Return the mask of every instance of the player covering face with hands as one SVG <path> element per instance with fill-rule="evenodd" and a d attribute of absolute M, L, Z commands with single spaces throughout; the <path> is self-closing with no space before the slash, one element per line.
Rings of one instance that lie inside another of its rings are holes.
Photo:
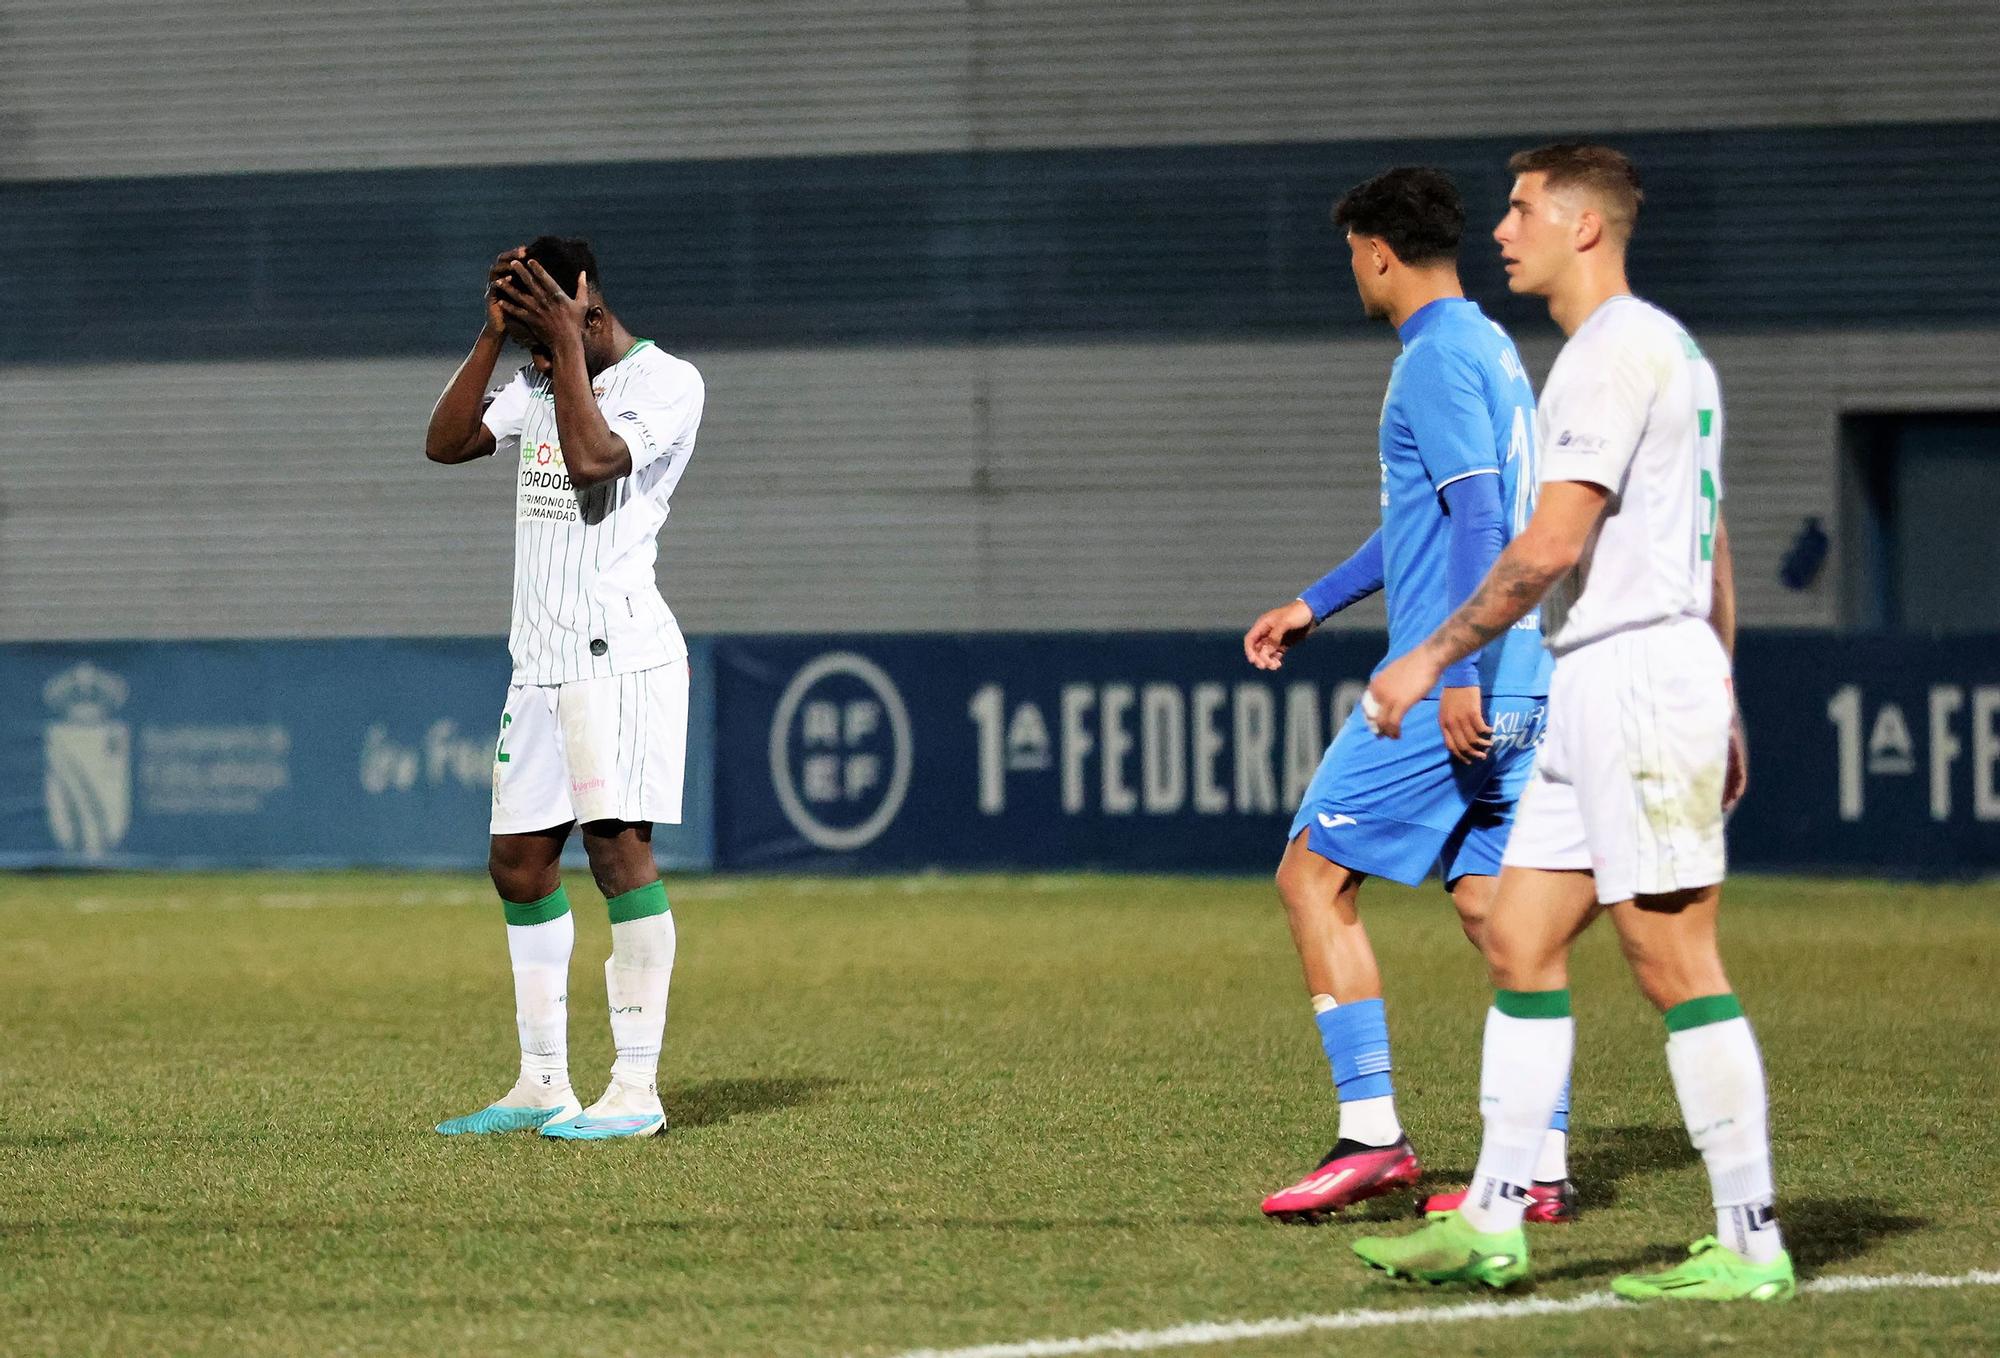
<path fill-rule="evenodd" d="M 1506 1286 L 1529 1275 L 1529 1252 L 1522 1228 L 1542 1128 L 1566 1081 L 1574 1040 L 1566 966 L 1571 941 L 1600 914 L 1610 914 L 1641 990 L 1665 1016 L 1668 1063 L 1689 1134 L 1708 1169 L 1717 1227 L 1675 1268 L 1617 1278 L 1613 1290 L 1632 1300 L 1784 1300 L 1795 1293 L 1794 1274 L 1776 1223 L 1765 1080 L 1758 1046 L 1723 970 L 1715 934 L 1724 866 L 1724 814 L 1746 785 L 1730 675 L 1735 610 L 1729 551 L 1721 513 L 1722 411 L 1714 369 L 1676 320 L 1628 293 L 1624 256 L 1642 198 L 1631 163 L 1610 148 L 1569 143 L 1516 155 L 1509 211 L 1496 231 L 1513 291 L 1542 296 L 1568 339 L 1545 384 L 1539 416 L 1542 492 L 1534 514 L 1471 597 L 1422 642 L 1372 679 L 1369 718 L 1384 736 L 1409 739 L 1416 705 L 1446 667 L 1507 632 L 1540 602 L 1554 662 L 1547 735 L 1518 813 L 1483 945 L 1497 992 L 1487 1018 L 1480 1095 L 1486 1130 L 1473 1185 L 1463 1203 L 1407 1237 L 1358 1239 L 1354 1250 L 1372 1267 L 1426 1281 Z"/>
<path fill-rule="evenodd" d="M 432 462 L 462 463 L 497 454 L 515 470 L 516 548 L 510 650 L 514 664 L 495 754 L 490 872 L 502 903 L 513 976 L 521 1066 L 516 1085 L 492 1105 L 437 1126 L 446 1135 L 533 1130 L 553 1139 L 594 1140 L 650 1135 L 665 1129 L 656 1083 L 676 941 L 675 922 L 650 848 L 654 824 L 680 820 L 688 702 L 687 646 L 655 580 L 657 538 L 693 448 L 703 408 L 702 380 L 692 366 L 633 336 L 604 302 L 595 257 L 581 240 L 544 237 L 500 255 L 488 271 L 484 327 L 432 412 L 425 450 Z M 567 1057 L 567 993 L 575 926 L 558 868 L 564 843 L 579 825 L 593 877 L 606 898 L 613 940 L 605 972 L 615 1059 L 604 1097 L 585 1109 L 572 1093 Z M 489 396 L 497 359 L 510 338 L 527 347 L 531 362 Z"/>
<path fill-rule="evenodd" d="M 1436 867 L 1474 943 L 1482 934 L 1516 797 L 1528 776 L 1542 721 L 1549 665 L 1533 617 L 1429 680 L 1411 717 L 1411 740 L 1398 746 L 1371 738 L 1356 712 L 1328 749 L 1292 824 L 1277 879 L 1340 1105 L 1336 1144 L 1305 1179 L 1265 1199 L 1263 1211 L 1281 1220 L 1306 1221 L 1414 1183 L 1421 1173 L 1415 1151 L 1397 1116 L 1382 980 L 1357 908 L 1361 885 L 1371 875 L 1415 885 Z M 1290 603 L 1264 613 L 1245 634 L 1245 655 L 1260 668 L 1277 669 L 1288 649 L 1325 618 L 1375 591 L 1387 591 L 1390 660 L 1414 647 L 1473 589 L 1525 518 L 1533 493 L 1533 394 L 1511 340 L 1462 294 L 1455 263 L 1465 213 L 1454 185 L 1435 169 L 1395 168 L 1351 190 L 1336 207 L 1362 307 L 1395 327 L 1402 346 L 1391 373 L 1376 444 L 1381 476 L 1381 528 L 1350 558 Z M 1541 1220 L 1566 1220 L 1573 1210 L 1565 1163 L 1567 1107 L 1551 1111 L 1537 1166 L 1534 1209 Z"/>

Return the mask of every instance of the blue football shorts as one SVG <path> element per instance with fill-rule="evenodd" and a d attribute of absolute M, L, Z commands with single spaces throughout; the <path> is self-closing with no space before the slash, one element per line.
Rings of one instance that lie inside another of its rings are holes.
<path fill-rule="evenodd" d="M 1494 697 L 1486 700 L 1486 718 L 1495 731 L 1488 756 L 1469 765 L 1457 761 L 1446 747 L 1438 723 L 1438 700 L 1419 701 L 1404 718 L 1400 740 L 1372 735 L 1358 703 L 1329 748 L 1303 797 L 1286 842 L 1305 832 L 1312 852 L 1353 870 L 1415 886 L 1436 866 L 1447 887 L 1465 874 L 1498 875 L 1517 802 L 1529 780 L 1546 725 L 1546 699 L 1533 697 Z"/>

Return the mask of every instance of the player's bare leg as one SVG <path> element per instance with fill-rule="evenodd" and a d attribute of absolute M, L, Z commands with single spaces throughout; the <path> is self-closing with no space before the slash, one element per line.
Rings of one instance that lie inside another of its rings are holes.
<path fill-rule="evenodd" d="M 1483 954 L 1485 931 L 1498 890 L 1498 878 L 1490 875 L 1465 874 L 1452 883 L 1450 892 L 1463 932 L 1470 943 Z"/>
<path fill-rule="evenodd" d="M 1550 870 L 1509 866 L 1503 868 L 1487 927 L 1485 951 L 1491 983 L 1498 989 L 1537 991 L 1567 988 L 1569 945 L 1602 912 L 1595 898 L 1594 878 L 1587 872 Z"/>
<path fill-rule="evenodd" d="M 1341 1102 L 1337 1142 L 1309 1176 L 1264 1200 L 1262 1211 L 1279 1220 L 1311 1223 L 1339 1209 L 1413 1184 L 1421 1170 L 1395 1114 L 1379 969 L 1358 912 L 1358 893 L 1366 876 L 1313 852 L 1303 831 L 1288 845 L 1276 881 Z"/>
<path fill-rule="evenodd" d="M 1720 886 L 1709 886 L 1676 893 L 1640 896 L 1609 910 L 1638 986 L 1666 1019 L 1668 1062 L 1688 1131 L 1709 1172 L 1716 1220 L 1716 1233 L 1697 1242 L 1686 1262 L 1660 1273 L 1620 1277 L 1613 1288 L 1630 1299 L 1783 1300 L 1795 1293 L 1794 1273 L 1777 1225 L 1769 1137 L 1766 1080 L 1756 1039 L 1728 982 L 1717 943 Z"/>
<path fill-rule="evenodd" d="M 1275 878 L 1310 995 L 1326 995 L 1344 1004 L 1382 996 L 1380 974 L 1368 937 L 1358 915 L 1358 893 L 1367 876 L 1326 859 L 1309 848 L 1303 832 L 1288 845 Z"/>
<path fill-rule="evenodd" d="M 1569 1070 L 1574 1032 L 1568 993 L 1567 958 L 1572 941 L 1598 913 L 1594 880 L 1588 872 L 1553 871 L 1506 866 L 1485 931 L 1487 960 L 1497 995 L 1487 1017 L 1482 1059 L 1481 1106 L 1486 1130 L 1472 1185 L 1458 1209 L 1437 1212 L 1423 1229 L 1403 1238 L 1367 1237 L 1354 1242 L 1354 1250 L 1368 1265 L 1396 1276 L 1503 1287 L 1528 1276 L 1527 1245 L 1521 1230 L 1539 1153 Z"/>
<path fill-rule="evenodd" d="M 559 873 L 560 854 L 571 827 L 566 824 L 535 832 L 492 836 L 488 869 L 505 911 L 522 1064 L 516 1085 L 488 1108 L 439 1124 L 437 1131 L 449 1135 L 534 1130 L 550 1122 L 573 1118 L 581 1109 L 571 1089 L 567 1065 L 567 1008 L 568 970 L 574 935 L 573 919 Z"/>
<path fill-rule="evenodd" d="M 1662 1014 L 1678 1005 L 1703 996 L 1729 993 L 1730 987 L 1718 948 L 1719 884 L 1668 895 L 1641 896 L 1608 908 L 1625 956 L 1642 993 Z"/>
<path fill-rule="evenodd" d="M 594 879 L 605 896 L 611 920 L 613 951 L 605 966 L 608 1006 L 616 1056 L 605 1095 L 575 1117 L 543 1126 L 542 1135 L 558 1139 L 595 1140 L 650 1136 L 665 1130 L 665 1119 L 656 1084 L 676 942 L 675 924 L 651 850 L 652 825 L 605 820 L 583 825 L 584 842 Z"/>
<path fill-rule="evenodd" d="M 1567 1079 L 1543 1140 L 1529 1192 L 1530 1202 L 1524 1219 L 1539 1224 L 1562 1223 L 1576 1219 L 1576 1191 L 1568 1176 L 1567 1137 L 1569 1122 L 1569 1084 Z M 1499 877 L 1468 873 L 1452 883 L 1452 896 L 1466 938 L 1485 953 L 1487 928 L 1499 890 Z M 1419 1214 L 1453 1210 L 1463 1205 L 1465 1190 L 1432 1194 L 1418 1201 Z"/>

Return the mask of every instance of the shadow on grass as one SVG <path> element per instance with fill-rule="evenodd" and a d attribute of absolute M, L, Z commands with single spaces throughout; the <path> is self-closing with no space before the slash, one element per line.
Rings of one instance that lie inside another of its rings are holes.
<path fill-rule="evenodd" d="M 1570 1145 L 1570 1171 L 1577 1190 L 1580 1211 L 1602 1210 L 1618 1202 L 1621 1181 L 1699 1163 L 1682 1127 L 1630 1126 L 1579 1129 Z M 1427 1172 L 1419 1186 L 1420 1195 L 1466 1187 L 1473 1173 L 1466 1168 Z M 1378 1211 L 1377 1215 L 1395 1215 L 1395 1211 Z M 1380 1200 L 1401 1204 L 1401 1198 Z"/>
<path fill-rule="evenodd" d="M 82 1144 L 91 1139 L 85 1132 L 72 1130 L 59 1132 L 0 1132 L 0 1150 L 44 1150 Z"/>
<path fill-rule="evenodd" d="M 1571 1144 L 1571 1174 L 1577 1187 L 1580 1210 L 1600 1210 L 1617 1203 L 1621 1181 L 1700 1163 L 1683 1126 L 1625 1126 L 1602 1129 L 1582 1128 Z"/>
<path fill-rule="evenodd" d="M 1869 1253 L 1879 1242 L 1928 1227 L 1931 1219 L 1891 1212 L 1882 1200 L 1862 1197 L 1789 1199 L 1780 1188 L 1779 1205 L 1780 1226 L 1797 1269 L 1802 1276 L 1812 1276 L 1828 1266 L 1843 1263 Z"/>
<path fill-rule="evenodd" d="M 830 1077 L 800 1076 L 763 1078 L 726 1078 L 665 1087 L 660 1092 L 669 1130 L 710 1126 L 741 1118 L 765 1114 L 811 1101 L 844 1082 Z"/>
<path fill-rule="evenodd" d="M 1867 1198 L 1816 1198 L 1790 1199 L 1780 1196 L 1780 1227 L 1800 1278 L 1810 1278 L 1827 1267 L 1867 1255 L 1880 1241 L 1927 1227 L 1930 1219 L 1888 1212 L 1882 1200 Z M 1619 1273 L 1667 1267 L 1685 1258 L 1685 1244 L 1665 1241 L 1619 1257 L 1575 1260 L 1555 1269 L 1536 1272 L 1540 1282 L 1603 1277 Z"/>
<path fill-rule="evenodd" d="M 825 1230 L 842 1233 L 930 1233 L 975 1232 L 1007 1235 L 1111 1233 L 1192 1228 L 1260 1230 L 1281 1229 L 1261 1219 L 1254 1209 L 1249 1213 L 1206 1213 L 1150 1217 L 1134 1214 L 1075 1216 L 915 1216 L 886 1211 L 850 1216 L 828 1216 L 815 1223 Z"/>

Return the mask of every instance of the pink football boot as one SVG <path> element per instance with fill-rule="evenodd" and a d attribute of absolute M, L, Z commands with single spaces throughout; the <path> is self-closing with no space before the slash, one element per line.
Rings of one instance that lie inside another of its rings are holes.
<path fill-rule="evenodd" d="M 1406 1135 L 1387 1147 L 1373 1147 L 1345 1139 L 1336 1144 L 1313 1172 L 1297 1183 L 1266 1198 L 1261 1206 L 1263 1213 L 1277 1220 L 1301 1224 L 1317 1224 L 1343 1208 L 1415 1185 L 1421 1174 L 1420 1164 Z"/>

